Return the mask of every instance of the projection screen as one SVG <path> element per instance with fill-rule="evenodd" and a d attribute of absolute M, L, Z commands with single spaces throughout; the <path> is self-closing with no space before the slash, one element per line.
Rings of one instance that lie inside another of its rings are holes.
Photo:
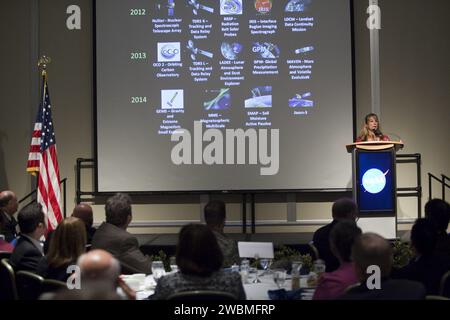
<path fill-rule="evenodd" d="M 344 147 L 353 140 L 353 129 L 351 3 L 347 0 L 167 0 L 148 1 L 97 0 L 95 4 L 96 151 L 98 192 L 120 191 L 137 192 L 144 191 L 273 190 L 338 189 L 351 187 L 351 158 Z"/>

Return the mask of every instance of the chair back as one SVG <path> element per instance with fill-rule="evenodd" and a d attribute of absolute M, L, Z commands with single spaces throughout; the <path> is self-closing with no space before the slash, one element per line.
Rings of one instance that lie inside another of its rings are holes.
<path fill-rule="evenodd" d="M 428 295 L 424 298 L 427 300 L 446 300 L 446 301 L 450 300 L 449 298 L 441 296 L 433 295 Z"/>
<path fill-rule="evenodd" d="M 358 283 L 353 284 L 346 287 L 343 293 L 344 294 L 348 293 L 350 291 L 355 288 L 359 287 L 362 284 L 358 282 Z"/>
<path fill-rule="evenodd" d="M 18 297 L 16 285 L 15 274 L 14 270 L 9 261 L 9 259 L 3 258 L 0 262 L 0 300 L 18 300 Z"/>
<path fill-rule="evenodd" d="M 6 259 L 10 259 L 12 252 L 4 251 L 0 251 L 0 260 L 6 258 Z"/>
<path fill-rule="evenodd" d="M 37 300 L 42 292 L 42 287 L 44 279 L 40 276 L 34 273 L 27 271 L 18 271 L 16 274 L 16 284 L 17 288 L 18 296 L 20 300 Z"/>
<path fill-rule="evenodd" d="M 450 271 L 448 271 L 442 276 L 440 286 L 440 295 L 445 297 L 450 298 Z"/>
<path fill-rule="evenodd" d="M 236 296 L 228 292 L 217 291 L 211 290 L 196 290 L 194 291 L 188 291 L 178 292 L 171 295 L 166 300 L 186 301 L 184 300 L 237 300 Z"/>
<path fill-rule="evenodd" d="M 62 289 L 66 289 L 68 287 L 67 286 L 66 282 L 61 281 L 52 279 L 44 279 L 42 285 L 41 293 L 52 292 L 54 292 Z"/>

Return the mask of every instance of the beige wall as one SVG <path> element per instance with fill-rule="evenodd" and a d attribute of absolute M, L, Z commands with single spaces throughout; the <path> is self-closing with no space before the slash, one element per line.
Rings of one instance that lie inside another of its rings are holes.
<path fill-rule="evenodd" d="M 91 0 L 10 0 L 0 2 L 0 12 L 9 14 L 2 15 L 0 31 L 2 51 L 0 61 L 3 74 L 0 85 L 2 99 L 0 113 L 0 189 L 13 189 L 21 197 L 30 191 L 34 182 L 25 172 L 25 167 L 32 126 L 37 106 L 37 72 L 34 64 L 40 54 L 47 54 L 53 59 L 48 69 L 61 176 L 68 179 L 67 189 L 68 211 L 72 210 L 75 203 L 75 162 L 78 157 L 89 158 L 93 156 L 93 100 L 92 17 Z M 450 174 L 450 62 L 450 40 L 447 14 L 450 10 L 450 0 L 431 0 L 425 5 L 421 0 L 379 0 L 382 13 L 382 27 L 380 35 L 381 93 L 381 114 L 384 132 L 398 134 L 406 144 L 402 153 L 420 153 L 422 157 L 422 182 L 424 187 L 423 202 L 428 198 L 426 172 Z M 371 109 L 370 92 L 369 32 L 366 26 L 367 0 L 355 0 L 355 57 L 356 111 L 358 130 L 364 116 Z M 149 205 L 135 205 L 134 218 L 136 222 L 190 221 L 199 219 L 201 210 L 200 196 L 193 196 L 186 202 L 172 197 L 160 197 Z M 321 222 L 328 220 L 332 199 L 315 195 L 311 200 L 302 196 L 296 207 L 298 221 L 317 220 Z M 287 202 L 269 200 L 269 203 L 258 203 L 256 207 L 257 220 L 286 221 Z M 82 30 L 70 31 L 66 28 L 66 7 L 72 4 L 80 5 L 82 12 Z M 398 186 L 413 186 L 415 182 L 415 167 L 403 164 L 398 170 Z M 400 198 L 399 203 L 399 218 L 414 218 L 417 214 L 415 198 Z M 312 231 L 317 227 L 293 225 L 284 227 L 264 226 L 258 227 L 258 232 L 274 232 Z M 228 207 L 230 221 L 239 221 L 242 215 L 239 198 L 234 197 Z M 151 228 L 132 228 L 136 233 L 159 232 L 177 232 L 178 227 L 155 227 Z M 83 190 L 91 189 L 93 175 L 87 170 L 83 175 Z M 94 205 L 96 222 L 103 220 L 103 205 Z M 229 231 L 240 232 L 240 227 L 230 227 Z M 434 196 L 440 195 L 436 185 Z M 39 23 L 33 24 L 33 17 L 37 18 Z"/>

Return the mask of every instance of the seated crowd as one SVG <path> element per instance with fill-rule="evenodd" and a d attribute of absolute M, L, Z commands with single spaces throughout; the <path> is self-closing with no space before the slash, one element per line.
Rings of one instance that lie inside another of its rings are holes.
<path fill-rule="evenodd" d="M 106 200 L 105 208 L 105 221 L 96 230 L 93 226 L 93 209 L 87 204 L 77 204 L 71 216 L 63 220 L 54 231 L 47 232 L 45 217 L 41 206 L 35 202 L 22 208 L 15 219 L 14 215 L 18 207 L 16 195 L 10 191 L 2 191 L 0 195 L 0 251 L 11 252 L 9 261 L 16 272 L 21 270 L 30 271 L 46 278 L 81 287 L 80 291 L 66 289 L 42 295 L 41 299 L 136 299 L 136 294 L 123 280 L 122 274 L 151 274 L 152 260 L 140 250 L 137 238 L 127 231 L 132 218 L 132 200 L 127 194 L 118 193 Z M 433 199 L 425 205 L 425 218 L 417 219 L 411 230 L 411 246 L 414 256 L 406 266 L 398 269 L 393 268 L 393 247 L 385 238 L 373 233 L 363 233 L 357 225 L 358 209 L 353 200 L 344 198 L 336 201 L 332 207 L 332 222 L 316 231 L 311 244 L 317 248 L 319 258 L 325 261 L 326 271 L 319 276 L 313 299 L 328 300 L 424 299 L 428 295 L 439 295 L 440 280 L 450 269 L 450 237 L 447 233 L 450 216 L 450 205 L 443 200 Z M 236 241 L 225 235 L 224 230 L 226 218 L 225 202 L 215 200 L 208 203 L 204 208 L 205 224 L 186 224 L 179 232 L 175 258 L 179 271 L 168 274 L 158 279 L 154 294 L 147 298 L 154 300 L 170 299 L 186 291 L 203 290 L 228 293 L 236 299 L 245 300 L 246 295 L 240 273 L 229 271 L 229 267 L 240 263 Z M 73 273 L 69 270 L 79 270 L 79 274 Z"/>

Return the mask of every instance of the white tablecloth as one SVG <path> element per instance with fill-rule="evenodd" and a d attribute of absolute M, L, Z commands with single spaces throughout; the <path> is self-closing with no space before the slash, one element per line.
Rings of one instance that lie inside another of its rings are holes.
<path fill-rule="evenodd" d="M 255 278 L 255 274 L 251 273 L 247 283 L 243 284 L 245 292 L 246 292 L 247 300 L 269 300 L 268 291 L 271 290 L 275 290 L 279 289 L 275 283 L 271 274 L 259 276 L 261 283 L 251 283 Z M 154 291 L 156 284 L 154 280 L 152 275 L 148 275 L 145 279 L 144 283 L 140 287 L 136 292 L 137 300 L 141 300 L 145 299 L 154 293 Z M 283 288 L 287 290 L 291 290 L 292 283 L 290 278 L 288 277 L 285 282 Z M 302 277 L 300 283 L 300 287 L 306 287 L 306 277 Z M 259 271 L 260 274 L 263 271 Z M 313 291 L 311 291 L 312 296 Z"/>

